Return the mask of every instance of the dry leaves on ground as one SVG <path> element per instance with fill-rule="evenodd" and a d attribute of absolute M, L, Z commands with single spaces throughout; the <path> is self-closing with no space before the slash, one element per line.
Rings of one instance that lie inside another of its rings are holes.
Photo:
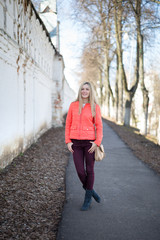
<path fill-rule="evenodd" d="M 29 240 L 33 239 L 52 240 L 56 239 L 57 231 L 65 199 L 65 169 L 69 158 L 69 154 L 64 141 L 64 127 L 60 128 L 52 128 L 47 132 L 23 154 L 19 155 L 8 167 L 1 171 L 0 180 L 0 210 L 1 214 L 0 219 L 0 239 L 24 239 Z"/>
<path fill-rule="evenodd" d="M 105 120 L 107 123 L 119 136 L 131 149 L 136 156 L 148 165 L 148 166 L 154 170 L 156 171 L 154 172 L 160 173 L 160 146 L 149 140 L 144 137 L 143 135 L 135 133 L 132 128 L 127 127 L 119 125 L 111 121 L 105 119 Z"/>

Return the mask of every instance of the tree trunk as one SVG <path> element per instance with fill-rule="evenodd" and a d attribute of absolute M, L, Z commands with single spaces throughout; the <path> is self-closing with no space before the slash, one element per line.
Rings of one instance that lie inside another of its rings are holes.
<path fill-rule="evenodd" d="M 110 117 L 110 96 L 109 81 L 109 67 L 107 63 L 105 67 L 106 67 L 105 73 L 106 79 L 106 87 L 107 89 L 106 88 L 107 100 L 107 116 Z"/>
<path fill-rule="evenodd" d="M 129 94 L 128 92 L 127 97 L 125 104 L 125 114 L 124 121 L 124 125 L 129 126 L 130 124 L 130 120 L 131 110 L 132 98 L 130 92 Z"/>
<path fill-rule="evenodd" d="M 145 86 L 142 87 L 143 97 L 143 103 L 144 117 L 144 135 L 147 135 L 147 130 L 148 116 L 148 110 L 149 100 L 148 91 L 145 87 Z"/>
<path fill-rule="evenodd" d="M 140 78 L 141 88 L 143 95 L 143 119 L 144 123 L 142 125 L 141 133 L 145 135 L 147 134 L 147 129 L 148 113 L 148 106 L 149 102 L 148 91 L 145 86 L 144 79 L 144 68 L 143 51 L 143 36 L 141 35 L 139 36 L 140 44 L 140 71 L 139 75 L 140 73 Z"/>
<path fill-rule="evenodd" d="M 100 88 L 100 103 L 102 107 L 103 101 L 103 81 L 102 76 L 102 72 L 101 68 L 99 72 L 100 76 L 99 74 Z"/>
<path fill-rule="evenodd" d="M 139 48 L 138 35 L 137 38 L 137 45 L 136 50 L 137 48 L 136 53 L 136 59 L 135 76 L 135 82 L 131 89 L 128 91 L 127 89 L 126 94 L 125 111 L 124 123 L 124 125 L 129 126 L 130 126 L 131 112 L 132 100 L 136 91 L 137 87 L 138 87 L 139 77 Z"/>
<path fill-rule="evenodd" d="M 109 72 L 111 60 L 110 59 L 109 54 L 111 42 L 110 29 L 110 20 L 109 15 L 110 17 L 110 11 L 109 13 L 110 8 L 109 7 L 108 12 L 104 13 L 103 6 L 103 1 L 100 1 L 100 10 L 99 8 L 102 24 L 103 33 L 102 36 L 102 47 L 104 50 L 104 63 L 105 81 L 105 97 L 107 100 L 107 111 L 106 115 L 109 117 L 110 117 L 110 113 L 111 107 L 110 102 L 110 98 L 112 98 L 112 102 L 114 105 L 114 96 L 110 85 L 109 76 Z M 111 1 L 109 1 L 108 3 L 109 5 Z"/>
<path fill-rule="evenodd" d="M 143 95 L 143 117 L 140 132 L 145 135 L 147 134 L 147 130 L 148 112 L 148 106 L 149 102 L 148 91 L 145 86 L 144 79 L 144 61 L 143 56 L 144 58 L 143 45 L 143 36 L 141 32 L 141 0 L 137 0 L 136 3 L 137 8 L 136 15 L 137 32 L 139 47 L 139 72 L 141 88 Z"/>
<path fill-rule="evenodd" d="M 122 10 L 121 6 L 122 2 L 120 0 L 120 7 L 119 9 L 118 4 L 116 0 L 114 2 L 114 18 L 115 24 L 116 42 L 117 47 L 118 65 L 118 85 L 117 83 L 118 89 L 118 102 L 119 100 L 118 109 L 118 120 L 121 124 L 123 121 L 123 69 L 122 52 Z"/>
<path fill-rule="evenodd" d="M 118 65 L 119 67 L 118 62 L 118 57 L 116 53 L 117 63 L 117 67 L 116 76 L 115 91 L 115 103 L 116 107 L 115 105 L 116 109 L 116 120 L 118 123 L 118 116 L 119 102 L 118 100 L 119 98 L 118 83 L 119 70 Z"/>

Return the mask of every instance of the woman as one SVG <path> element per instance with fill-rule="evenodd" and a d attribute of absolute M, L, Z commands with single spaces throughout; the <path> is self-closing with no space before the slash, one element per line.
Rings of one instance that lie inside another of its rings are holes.
<path fill-rule="evenodd" d="M 79 178 L 83 185 L 83 187 L 86 191 L 83 205 L 81 208 L 82 212 L 88 210 L 90 206 L 92 196 L 98 203 L 101 200 L 97 193 L 93 190 L 94 180 L 94 165 L 95 161 L 94 157 L 95 153 L 94 152 L 97 146 L 99 146 L 101 143 L 103 135 L 102 130 L 102 122 L 100 108 L 96 103 L 95 97 L 91 83 L 85 81 L 80 87 L 77 99 L 76 101 L 71 103 L 66 119 L 65 138 L 66 143 L 69 150 L 73 155 L 74 162 Z M 96 128 L 96 134 L 95 131 L 95 126 Z"/>

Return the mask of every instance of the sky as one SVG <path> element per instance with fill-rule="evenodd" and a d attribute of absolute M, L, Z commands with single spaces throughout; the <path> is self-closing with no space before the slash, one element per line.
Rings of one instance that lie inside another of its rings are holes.
<path fill-rule="evenodd" d="M 71 7 L 70 8 L 71 1 L 69 0 L 59 0 L 57 1 L 58 11 L 58 19 L 60 22 L 60 52 L 63 56 L 65 65 L 65 76 L 67 80 L 71 87 L 72 88 L 76 91 L 78 90 L 79 86 L 78 82 L 79 80 L 78 72 L 82 71 L 81 70 L 80 65 L 80 58 L 82 51 L 83 44 L 85 37 L 85 33 L 78 23 L 76 23 L 72 20 L 70 16 L 71 12 L 70 13 Z"/>

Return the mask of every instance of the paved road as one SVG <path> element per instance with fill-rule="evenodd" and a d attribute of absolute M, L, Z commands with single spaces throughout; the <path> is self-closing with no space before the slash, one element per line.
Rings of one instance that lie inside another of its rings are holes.
<path fill-rule="evenodd" d="M 160 177 L 142 162 L 134 156 L 132 152 L 125 144 L 108 125 L 104 122 L 104 135 L 103 142 L 107 157 L 101 162 L 96 162 L 95 173 L 95 183 L 94 188 L 100 195 L 103 201 L 99 204 L 93 200 L 91 209 L 89 211 L 85 212 L 80 211 L 84 196 L 84 191 L 76 174 L 72 158 L 71 156 L 66 175 L 66 202 L 61 223 L 59 227 L 57 240 L 160 240 Z"/>

